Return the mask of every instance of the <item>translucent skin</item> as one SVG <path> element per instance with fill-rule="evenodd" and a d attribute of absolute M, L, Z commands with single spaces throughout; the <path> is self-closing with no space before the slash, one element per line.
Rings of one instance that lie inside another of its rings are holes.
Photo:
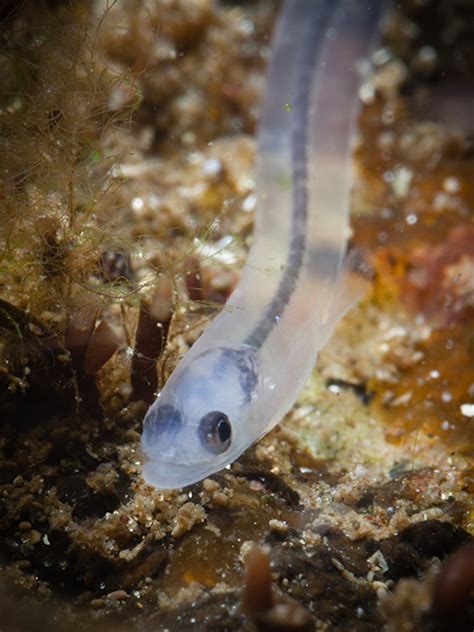
<path fill-rule="evenodd" d="M 239 283 L 224 308 L 181 361 L 145 417 L 141 447 L 147 459 L 142 470 L 145 480 L 159 488 L 178 488 L 198 481 L 232 463 L 240 454 L 278 423 L 294 402 L 316 362 L 318 352 L 330 336 L 336 323 L 360 295 L 361 283 L 348 283 L 343 263 L 347 243 L 349 198 L 352 179 L 351 143 L 354 135 L 359 81 L 355 63 L 369 53 L 383 1 L 362 4 L 357 0 L 326 1 L 290 0 L 283 11 L 273 43 L 271 63 L 259 137 L 257 164 L 258 207 L 252 247 Z M 212 449 L 200 427 L 202 418 L 211 411 L 221 411 L 231 423 L 230 444 L 219 453 Z M 304 222 L 304 249 L 296 263 L 291 247 L 296 222 Z M 296 266 L 289 292 L 282 292 L 282 278 L 290 266 Z M 269 307 L 280 294 L 286 304 L 272 312 Z M 300 66 L 311 63 L 308 78 Z M 259 339 L 255 334 L 262 326 L 267 333 Z M 298 202 L 305 213 L 294 212 Z M 311 45 L 314 57 L 304 54 Z"/>
<path fill-rule="evenodd" d="M 148 411 L 142 439 L 143 446 L 157 446 L 160 458 L 150 460 L 144 464 L 144 478 L 150 482 L 159 481 L 159 487 L 172 488 L 200 480 L 213 471 L 221 469 L 234 459 L 248 447 L 246 437 L 256 423 L 254 402 L 260 398 L 262 387 L 258 352 L 245 346 L 234 347 L 226 346 L 209 349 L 190 359 L 188 353 L 168 381 L 163 391 Z M 233 422 L 233 436 L 229 449 L 218 456 L 205 448 L 199 436 L 199 420 L 211 410 L 221 411 L 232 420 L 238 419 L 238 426 Z M 179 413 L 180 421 L 177 425 L 164 423 L 158 437 L 156 427 L 157 410 L 163 406 L 170 406 Z M 245 377 L 250 372 L 252 378 Z"/>

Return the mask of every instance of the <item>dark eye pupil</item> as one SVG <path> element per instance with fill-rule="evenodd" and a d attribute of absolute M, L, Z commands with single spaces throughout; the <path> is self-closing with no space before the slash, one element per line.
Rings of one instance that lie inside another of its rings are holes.
<path fill-rule="evenodd" d="M 198 431 L 202 443 L 206 449 L 215 454 L 219 454 L 227 450 L 231 443 L 232 433 L 232 426 L 230 421 L 226 414 L 220 411 L 211 411 L 201 418 Z"/>
<path fill-rule="evenodd" d="M 225 419 L 222 419 L 218 424 L 217 428 L 217 432 L 220 440 L 221 442 L 225 442 L 230 438 L 231 434 L 231 430 L 229 422 Z"/>

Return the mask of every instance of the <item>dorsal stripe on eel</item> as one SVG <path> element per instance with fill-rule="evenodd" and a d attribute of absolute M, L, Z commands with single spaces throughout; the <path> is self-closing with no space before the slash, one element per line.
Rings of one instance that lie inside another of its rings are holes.
<path fill-rule="evenodd" d="M 331 15 L 335 12 L 339 3 L 328 1 L 324 2 L 314 1 L 309 11 L 304 33 L 294 44 L 300 48 L 298 75 L 294 100 L 288 104 L 289 114 L 292 118 L 291 146 L 292 160 L 292 199 L 291 238 L 287 262 L 274 296 L 265 309 L 261 318 L 243 343 L 256 348 L 261 347 L 277 324 L 296 286 L 303 265 L 306 249 L 306 232 L 308 220 L 308 155 L 307 123 L 311 105 L 311 90 L 314 77 L 314 66 L 318 52 L 323 44 Z"/>

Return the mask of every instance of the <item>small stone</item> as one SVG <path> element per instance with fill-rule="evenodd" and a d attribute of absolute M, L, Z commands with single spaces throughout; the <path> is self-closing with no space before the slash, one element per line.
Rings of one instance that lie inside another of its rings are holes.
<path fill-rule="evenodd" d="M 469 417 L 474 417 L 474 403 L 463 403 L 460 407 L 461 412 L 464 416 Z"/>
<path fill-rule="evenodd" d="M 431 46 L 424 46 L 419 49 L 415 56 L 413 61 L 413 65 L 416 70 L 422 74 L 426 76 L 431 76 L 436 69 L 438 64 L 438 55 L 435 49 Z"/>
<path fill-rule="evenodd" d="M 16 563 L 16 567 L 22 571 L 26 571 L 30 569 L 31 567 L 31 563 L 29 560 L 23 559 L 25 560 L 20 560 Z"/>
<path fill-rule="evenodd" d="M 212 500 L 215 505 L 221 506 L 223 507 L 228 505 L 229 501 L 229 495 L 221 491 L 217 491 L 219 492 L 215 492 L 212 496 Z"/>
<path fill-rule="evenodd" d="M 394 171 L 394 176 L 391 185 L 393 192 L 397 197 L 401 199 L 406 198 L 409 192 L 411 186 L 413 175 L 412 170 L 405 167 L 400 167 Z"/>
<path fill-rule="evenodd" d="M 203 169 L 205 175 L 210 176 L 214 176 L 219 175 L 222 171 L 222 162 L 217 158 L 210 158 L 204 162 Z"/>
<path fill-rule="evenodd" d="M 211 493 L 216 491 L 220 489 L 220 487 L 218 483 L 212 479 L 206 478 L 203 482 L 203 488 L 206 492 Z"/>
<path fill-rule="evenodd" d="M 451 176 L 446 178 L 443 182 L 443 188 L 445 192 L 451 194 L 455 194 L 459 192 L 460 188 L 460 184 L 459 180 L 455 177 Z"/>
<path fill-rule="evenodd" d="M 251 549 L 255 546 L 255 542 L 251 540 L 247 540 L 242 543 L 242 544 L 240 548 L 240 552 L 239 553 L 241 561 L 243 561 Z"/>
<path fill-rule="evenodd" d="M 127 599 L 128 597 L 128 593 L 124 590 L 120 589 L 109 593 L 108 593 L 106 598 L 113 601 L 123 601 Z"/>
<path fill-rule="evenodd" d="M 271 531 L 278 534 L 282 535 L 288 532 L 288 526 L 287 522 L 275 519 L 271 519 L 269 522 L 269 526 Z"/>
<path fill-rule="evenodd" d="M 28 531 L 30 530 L 32 525 L 31 524 L 29 521 L 23 521 L 19 523 L 18 528 L 22 531 Z"/>
<path fill-rule="evenodd" d="M 176 538 L 191 530 L 192 527 L 196 524 L 201 523 L 205 520 L 206 514 L 203 507 L 188 501 L 178 511 L 175 517 L 173 527 L 171 532 L 172 536 Z"/>
<path fill-rule="evenodd" d="M 31 530 L 23 535 L 22 537 L 22 541 L 24 544 L 28 544 L 35 545 L 40 542 L 41 538 L 41 534 L 37 531 L 35 530 Z"/>

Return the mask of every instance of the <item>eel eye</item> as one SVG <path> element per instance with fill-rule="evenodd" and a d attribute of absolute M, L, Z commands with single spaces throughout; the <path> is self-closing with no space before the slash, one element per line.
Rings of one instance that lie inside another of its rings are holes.
<path fill-rule="evenodd" d="M 205 447 L 215 454 L 223 453 L 230 446 L 232 437 L 232 425 L 227 415 L 218 411 L 211 411 L 201 418 L 199 426 L 199 433 L 201 440 Z"/>

